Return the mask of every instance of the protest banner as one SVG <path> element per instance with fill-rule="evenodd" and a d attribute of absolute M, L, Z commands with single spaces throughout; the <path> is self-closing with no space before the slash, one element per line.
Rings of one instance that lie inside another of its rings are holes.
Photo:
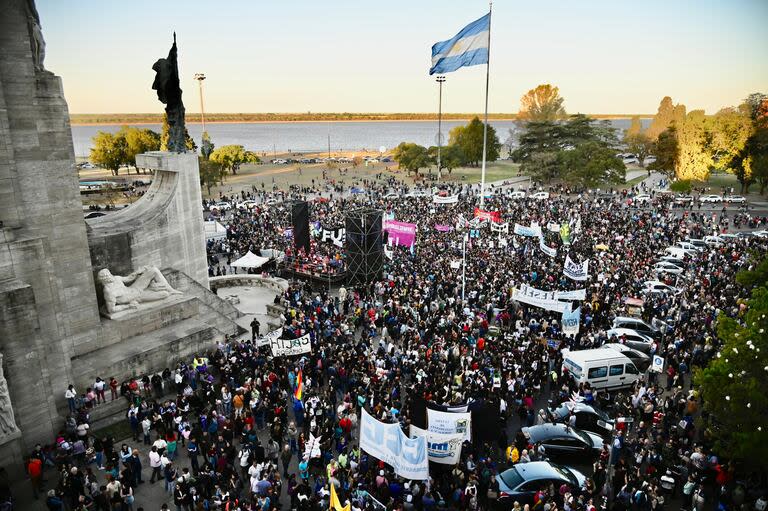
<path fill-rule="evenodd" d="M 562 241 L 565 246 L 569 246 L 571 243 L 571 229 L 569 224 L 564 222 L 561 226 L 559 231 L 560 235 Z"/>
<path fill-rule="evenodd" d="M 581 311 L 579 306 L 574 310 L 565 310 L 562 314 L 561 322 L 562 326 L 562 331 L 564 334 L 574 336 L 578 334 L 580 326 L 580 319 Z"/>
<path fill-rule="evenodd" d="M 344 242 L 345 238 L 346 229 L 344 227 L 340 227 L 329 229 L 322 227 L 319 232 L 320 241 L 325 242 L 329 242 L 333 243 L 336 247 L 343 247 Z"/>
<path fill-rule="evenodd" d="M 485 211 L 475 207 L 474 212 L 474 218 L 489 221 L 496 223 L 501 222 L 501 217 L 499 211 Z"/>
<path fill-rule="evenodd" d="M 582 301 L 586 299 L 586 289 L 579 289 L 581 290 L 565 291 L 559 291 L 555 292 L 555 299 L 563 301 Z"/>
<path fill-rule="evenodd" d="M 425 437 L 427 444 L 427 450 L 429 461 L 441 464 L 450 465 L 456 465 L 460 460 L 461 452 L 463 441 L 463 435 L 459 434 L 449 435 L 445 435 L 432 432 L 410 425 L 410 434 L 412 438 Z"/>
<path fill-rule="evenodd" d="M 459 202 L 459 196 L 457 195 L 443 197 L 438 195 L 433 195 L 433 204 L 454 204 Z"/>
<path fill-rule="evenodd" d="M 396 221 L 392 220 L 385 223 L 383 230 L 387 232 L 390 242 L 398 245 L 410 247 L 414 244 L 415 240 L 417 227 L 416 224 Z"/>
<path fill-rule="evenodd" d="M 539 240 L 539 244 L 540 250 L 550 257 L 555 257 L 557 254 L 557 250 L 548 246 L 545 244 L 543 236 L 540 236 Z"/>
<path fill-rule="evenodd" d="M 652 364 L 649 371 L 653 371 L 659 373 L 663 372 L 664 364 L 664 358 L 660 356 L 656 355 L 653 356 Z"/>
<path fill-rule="evenodd" d="M 305 444 L 305 448 L 304 457 L 306 459 L 317 458 L 321 458 L 321 443 L 322 437 L 315 437 L 310 431 L 309 438 Z"/>
<path fill-rule="evenodd" d="M 516 223 L 514 227 L 513 233 L 517 235 L 532 237 L 541 237 L 542 233 L 540 226 L 532 226 L 530 227 L 521 225 Z"/>
<path fill-rule="evenodd" d="M 270 345 L 273 356 L 277 357 L 282 356 L 291 356 L 311 352 L 311 344 L 310 335 L 308 334 L 295 339 L 273 339 L 270 341 Z"/>
<path fill-rule="evenodd" d="M 556 291 L 545 291 L 536 289 L 522 283 L 520 288 L 513 289 L 512 299 L 519 302 L 557 312 L 563 313 L 565 310 L 571 308 L 568 302 L 557 301 L 556 295 Z"/>
<path fill-rule="evenodd" d="M 546 227 L 548 231 L 555 233 L 559 233 L 560 231 L 560 226 L 561 225 L 556 222 L 548 222 Z"/>
<path fill-rule="evenodd" d="M 384 424 L 373 417 L 363 408 L 360 424 L 360 448 L 372 456 L 392 466 L 397 474 L 407 479 L 418 480 L 425 480 L 429 478 L 428 468 L 427 443 L 425 437 L 409 439 L 402 431 L 399 424 Z"/>
<path fill-rule="evenodd" d="M 471 441 L 471 413 L 467 412 L 447 412 L 430 409 L 427 410 L 428 418 L 428 431 L 434 433 L 446 435 L 462 435 L 463 440 Z"/>
<path fill-rule="evenodd" d="M 491 226 L 491 231 L 500 233 L 502 232 L 508 234 L 509 230 L 509 222 L 501 224 L 496 224 L 492 223 Z"/>
<path fill-rule="evenodd" d="M 259 347 L 265 346 L 270 344 L 273 340 L 278 339 L 282 336 L 283 332 L 283 328 L 282 327 L 272 332 L 268 333 L 264 336 L 255 340 L 255 344 Z"/>
<path fill-rule="evenodd" d="M 581 263 L 577 263 L 570 259 L 570 255 L 567 255 L 565 260 L 563 273 L 567 277 L 576 281 L 585 281 L 589 278 L 588 271 L 588 260 L 586 260 Z"/>
<path fill-rule="evenodd" d="M 453 228 L 453 227 L 449 225 L 439 224 L 435 224 L 434 226 L 435 230 L 439 231 L 440 232 L 450 232 Z"/>

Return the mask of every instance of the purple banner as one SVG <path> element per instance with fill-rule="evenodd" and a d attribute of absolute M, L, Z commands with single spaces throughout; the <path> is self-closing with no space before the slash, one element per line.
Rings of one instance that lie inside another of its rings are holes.
<path fill-rule="evenodd" d="M 437 231 L 444 232 L 448 232 L 452 230 L 452 226 L 449 225 L 435 224 L 434 227 Z"/>
<path fill-rule="evenodd" d="M 402 222 L 391 220 L 387 220 L 383 230 L 388 232 L 388 236 L 391 243 L 409 247 L 414 244 L 416 233 L 416 224 Z"/>

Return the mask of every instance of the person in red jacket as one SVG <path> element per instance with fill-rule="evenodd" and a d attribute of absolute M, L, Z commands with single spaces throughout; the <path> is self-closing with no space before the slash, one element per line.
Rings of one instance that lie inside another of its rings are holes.
<path fill-rule="evenodd" d="M 39 499 L 39 492 L 42 488 L 42 469 L 43 467 L 42 462 L 39 458 L 33 457 L 28 460 L 26 468 L 32 485 L 33 495 L 35 499 Z"/>

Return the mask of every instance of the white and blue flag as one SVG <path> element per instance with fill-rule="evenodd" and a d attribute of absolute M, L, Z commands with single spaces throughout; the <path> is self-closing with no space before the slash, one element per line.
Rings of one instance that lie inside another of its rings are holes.
<path fill-rule="evenodd" d="M 490 12 L 484 16 L 466 26 L 455 36 L 449 40 L 436 43 L 432 46 L 432 66 L 428 74 L 453 72 L 462 67 L 484 64 L 488 63 L 489 51 Z"/>

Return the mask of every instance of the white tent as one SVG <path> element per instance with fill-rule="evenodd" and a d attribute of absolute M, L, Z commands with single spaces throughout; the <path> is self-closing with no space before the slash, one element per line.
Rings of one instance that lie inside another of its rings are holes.
<path fill-rule="evenodd" d="M 226 237 L 227 231 L 225 227 L 217 221 L 213 220 L 214 221 L 204 221 L 204 229 L 207 240 L 216 239 L 225 239 Z"/>
<path fill-rule="evenodd" d="M 251 268 L 258 268 L 265 264 L 269 261 L 269 258 L 261 257 L 256 255 L 249 251 L 248 253 L 231 264 L 232 267 Z"/>

